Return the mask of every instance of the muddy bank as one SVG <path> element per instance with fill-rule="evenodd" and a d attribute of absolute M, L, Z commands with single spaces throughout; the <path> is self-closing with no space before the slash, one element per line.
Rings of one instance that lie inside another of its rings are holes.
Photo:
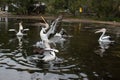
<path fill-rule="evenodd" d="M 95 23 L 106 24 L 111 25 L 120 26 L 120 22 L 112 21 L 101 21 L 97 20 L 85 19 L 71 18 L 66 18 L 64 17 L 62 21 L 65 22 L 71 22 L 69 23 L 77 22 L 90 23 Z M 21 15 L 23 16 L 19 15 L 0 15 L 0 17 L 5 17 L 12 18 L 25 19 L 39 19 L 40 20 L 41 19 L 40 15 L 38 16 L 25 16 Z M 47 19 L 54 19 L 57 17 L 51 16 L 43 16 Z"/>

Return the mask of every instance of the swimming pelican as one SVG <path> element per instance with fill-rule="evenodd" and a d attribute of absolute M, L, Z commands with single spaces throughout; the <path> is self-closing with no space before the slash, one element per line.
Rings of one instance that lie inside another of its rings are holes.
<path fill-rule="evenodd" d="M 9 31 L 13 31 L 17 33 L 15 34 L 18 36 L 23 36 L 24 34 L 23 33 L 24 31 L 28 31 L 30 29 L 23 29 L 22 22 L 20 22 L 19 25 L 19 31 L 18 31 L 14 29 L 9 29 Z"/>
<path fill-rule="evenodd" d="M 51 51 L 45 51 L 44 53 L 44 57 L 40 60 L 43 60 L 45 62 L 54 60 L 56 57 L 55 53 L 52 49 Z"/>
<path fill-rule="evenodd" d="M 103 28 L 99 30 L 94 33 L 98 33 L 102 32 L 102 35 L 100 37 L 98 41 L 105 42 L 112 42 L 114 41 L 110 41 L 109 37 L 110 39 L 110 36 L 105 36 L 106 30 L 107 29 Z"/>
<path fill-rule="evenodd" d="M 49 27 L 48 23 L 47 23 L 43 17 L 42 18 L 45 23 L 40 23 L 41 26 L 42 24 L 42 28 L 40 32 L 40 36 L 42 41 L 42 46 L 40 44 L 39 48 L 40 46 L 43 47 L 41 46 L 46 47 L 44 48 L 49 47 L 49 43 L 53 43 L 55 46 L 54 42 L 51 41 L 47 38 L 50 37 L 46 34 L 49 33 L 47 31 Z"/>
<path fill-rule="evenodd" d="M 49 42 L 47 34 L 47 30 L 49 27 L 48 23 L 47 23 L 43 17 L 41 15 L 41 17 L 45 23 L 40 23 L 41 26 L 42 24 L 42 28 L 40 32 L 40 35 L 42 42 L 46 42 L 47 44 Z"/>
<path fill-rule="evenodd" d="M 51 26 L 49 30 L 48 30 L 49 26 L 48 24 L 42 16 L 42 18 L 45 23 L 40 23 L 41 26 L 42 24 L 42 28 L 40 32 L 40 36 L 43 42 L 44 41 L 45 41 L 49 43 L 54 43 L 52 44 L 56 46 L 55 42 L 56 43 L 61 43 L 62 41 L 62 44 L 65 40 L 63 37 L 65 33 L 67 37 L 67 32 L 62 28 L 59 33 L 55 33 L 54 34 L 53 37 L 50 37 L 50 34 L 52 34 L 52 31 L 54 32 L 55 30 L 55 26 L 56 28 L 57 21 L 59 21 L 59 18 L 55 20 L 54 24 L 55 22 L 55 25 Z M 47 29 L 48 31 L 46 31 Z M 51 31 L 51 32 L 50 32 L 50 31 Z"/>
<path fill-rule="evenodd" d="M 54 44 L 57 43 L 62 43 L 67 40 L 64 38 L 62 37 L 64 37 L 64 33 L 67 33 L 63 31 L 65 30 L 62 28 L 60 32 L 55 34 L 54 36 L 49 39 L 51 43 L 52 41 Z"/>
<path fill-rule="evenodd" d="M 45 62 L 46 62 L 54 60 L 56 57 L 55 52 L 59 52 L 58 51 L 57 49 L 48 48 L 50 49 L 46 48 L 44 51 L 43 57 L 40 59 Z"/>
<path fill-rule="evenodd" d="M 56 49 L 53 49 L 51 48 L 49 43 L 45 41 L 46 42 L 41 43 L 44 44 L 45 47 L 43 48 L 39 47 L 34 49 L 33 52 L 39 54 L 35 56 L 33 56 L 33 60 L 37 60 L 41 61 L 46 62 L 53 60 L 56 58 L 55 52 L 60 52 Z"/>
<path fill-rule="evenodd" d="M 34 61 L 47 62 L 54 60 L 56 57 L 55 52 L 52 50 L 46 50 L 42 51 L 44 53 L 42 54 L 37 54 L 29 56 L 28 59 L 31 59 L 28 61 L 32 61 L 30 60 Z M 38 50 L 38 52 L 39 52 L 39 51 Z"/>

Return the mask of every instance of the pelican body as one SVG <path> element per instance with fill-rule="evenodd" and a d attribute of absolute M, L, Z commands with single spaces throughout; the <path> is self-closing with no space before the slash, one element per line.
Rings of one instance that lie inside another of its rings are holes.
<path fill-rule="evenodd" d="M 19 30 L 16 35 L 19 36 L 23 36 L 23 32 L 22 34 L 23 28 L 21 21 L 19 24 Z"/>
<path fill-rule="evenodd" d="M 40 32 L 40 36 L 42 41 L 44 41 L 49 42 L 46 32 L 45 28 L 43 26 Z"/>

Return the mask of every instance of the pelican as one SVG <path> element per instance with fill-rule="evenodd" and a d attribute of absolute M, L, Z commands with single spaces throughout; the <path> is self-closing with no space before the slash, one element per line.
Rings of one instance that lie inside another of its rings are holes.
<path fill-rule="evenodd" d="M 28 61 L 32 61 L 30 60 L 34 61 L 47 62 L 54 60 L 56 57 L 54 50 L 45 50 L 44 49 L 43 54 L 37 54 L 29 56 L 28 59 L 31 59 Z"/>
<path fill-rule="evenodd" d="M 47 32 L 46 32 L 49 27 L 48 23 L 47 23 L 43 17 L 41 15 L 41 17 L 45 23 L 40 23 L 41 26 L 42 24 L 42 28 L 40 32 L 40 35 L 42 42 L 49 42 L 47 34 Z"/>
<path fill-rule="evenodd" d="M 33 60 L 37 60 L 45 62 L 51 61 L 55 59 L 56 57 L 55 52 L 60 52 L 56 49 L 53 49 L 49 46 L 51 45 L 47 43 L 49 42 L 43 42 L 45 43 L 41 43 L 45 45 L 45 47 L 43 48 L 38 47 L 37 49 L 36 47 L 34 51 L 33 49 L 34 52 L 38 54 L 39 55 L 33 55 L 33 57 L 31 56 Z"/>
<path fill-rule="evenodd" d="M 44 19 L 44 17 L 41 16 L 42 19 L 45 23 L 40 23 L 40 25 L 45 26 L 44 30 L 45 29 L 45 31 L 47 31 L 46 33 L 47 37 L 49 38 L 51 34 L 55 34 L 56 27 L 58 22 L 62 19 L 62 16 L 60 15 L 60 16 L 58 16 L 58 18 L 52 22 L 52 24 L 49 26 L 49 24 L 46 22 L 46 20 Z M 49 29 L 49 30 L 48 29 Z M 48 31 L 47 30 L 48 30 Z"/>
<path fill-rule="evenodd" d="M 44 57 L 40 60 L 43 60 L 45 62 L 54 60 L 56 57 L 55 52 L 58 52 L 58 50 L 54 49 L 49 48 L 51 49 L 45 49 L 44 54 L 43 53 Z"/>
<path fill-rule="evenodd" d="M 15 34 L 18 36 L 23 36 L 24 34 L 23 33 L 24 31 L 28 31 L 30 29 L 23 29 L 22 22 L 20 22 L 19 25 L 19 30 L 17 31 L 14 29 L 9 29 L 9 31 L 13 31 L 17 33 Z"/>
<path fill-rule="evenodd" d="M 35 44 L 37 45 L 33 45 L 40 48 L 42 48 L 50 47 L 49 44 L 49 40 L 47 36 L 46 31 L 48 29 L 49 25 L 46 23 L 47 24 L 43 23 L 39 23 L 42 25 L 42 29 L 40 31 L 40 37 L 42 41 L 39 41 Z"/>
<path fill-rule="evenodd" d="M 103 28 L 99 30 L 94 33 L 98 33 L 102 32 L 102 35 L 100 37 L 98 41 L 105 42 L 112 42 L 114 41 L 110 41 L 109 37 L 110 39 L 110 36 L 105 36 L 106 30 L 107 29 Z"/>
<path fill-rule="evenodd" d="M 48 47 L 49 45 L 47 44 L 52 43 L 54 43 L 52 44 L 56 46 L 55 42 L 56 44 L 58 41 L 58 43 L 62 41 L 63 41 L 62 35 L 63 31 L 62 29 L 59 33 L 57 33 L 52 37 L 48 39 L 47 33 L 46 30 L 47 29 L 46 26 L 48 25 L 46 25 L 43 27 L 42 28 L 40 32 L 40 36 L 42 41 L 44 45 L 43 46 Z M 45 28 L 44 29 L 44 27 L 45 27 Z M 65 39 L 64 40 L 65 42 Z M 46 44 L 44 44 L 44 43 L 45 43 Z M 41 45 L 40 44 L 40 46 L 41 46 Z"/>
<path fill-rule="evenodd" d="M 49 39 L 51 43 L 52 41 L 54 44 L 57 43 L 62 43 L 67 40 L 64 38 L 63 39 L 64 33 L 65 33 L 63 27 L 60 32 L 55 34 L 54 36 Z"/>

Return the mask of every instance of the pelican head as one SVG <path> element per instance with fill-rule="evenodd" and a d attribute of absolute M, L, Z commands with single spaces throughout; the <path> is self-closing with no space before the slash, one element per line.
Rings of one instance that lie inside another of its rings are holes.
<path fill-rule="evenodd" d="M 95 32 L 96 33 L 105 32 L 107 30 L 104 28 L 101 29 Z"/>

